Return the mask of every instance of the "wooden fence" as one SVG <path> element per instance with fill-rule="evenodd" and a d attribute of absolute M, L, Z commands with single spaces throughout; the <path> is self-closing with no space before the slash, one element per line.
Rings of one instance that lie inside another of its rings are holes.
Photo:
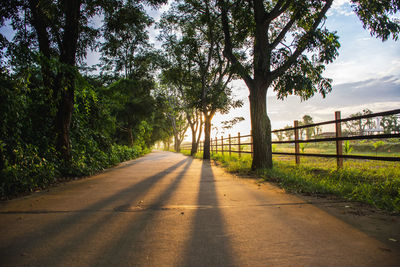
<path fill-rule="evenodd" d="M 295 153 L 283 152 L 271 152 L 275 155 L 290 155 L 295 157 L 296 164 L 300 164 L 300 156 L 313 157 L 336 158 L 338 168 L 343 168 L 343 159 L 360 159 L 369 160 L 392 161 L 400 161 L 400 157 L 356 155 L 348 155 L 343 153 L 343 141 L 350 140 L 364 140 L 381 139 L 400 138 L 400 133 L 382 133 L 366 135 L 343 135 L 342 128 L 342 123 L 377 117 L 395 115 L 400 114 L 400 109 L 359 116 L 341 119 L 341 115 L 340 111 L 335 112 L 335 118 L 334 120 L 300 126 L 298 121 L 294 121 L 294 127 L 271 131 L 274 133 L 290 131 L 294 131 L 294 140 L 272 141 L 272 144 L 294 144 Z M 253 146 L 252 135 L 241 135 L 239 132 L 237 136 L 217 137 L 211 140 L 210 147 L 211 153 L 229 153 L 230 156 L 233 153 L 237 153 L 240 158 L 242 153 L 252 154 L 253 150 Z M 320 126 L 334 124 L 335 130 L 335 137 L 324 138 L 302 139 L 299 133 L 301 129 Z M 335 142 L 336 146 L 336 154 L 300 153 L 300 143 L 316 143 L 318 142 Z M 192 146 L 185 146 L 181 149 L 190 149 Z M 199 151 L 202 151 L 203 142 L 199 146 Z"/>

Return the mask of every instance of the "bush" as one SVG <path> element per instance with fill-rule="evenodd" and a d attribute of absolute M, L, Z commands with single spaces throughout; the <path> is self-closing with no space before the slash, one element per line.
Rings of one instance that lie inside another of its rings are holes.
<path fill-rule="evenodd" d="M 51 183 L 54 182 L 55 177 L 59 175 L 58 166 L 56 162 L 39 156 L 37 147 L 30 145 L 20 146 L 14 150 L 15 154 L 15 160 L 13 164 L 10 164 L 6 159 L 5 165 L 1 172 L 0 197 L 3 197 L 18 194 L 23 192 L 32 191 L 38 188 L 42 188 Z"/>
<path fill-rule="evenodd" d="M 90 143 L 85 146 L 80 146 L 79 150 L 73 150 L 73 158 L 71 164 L 66 166 L 57 160 L 57 156 L 54 149 L 48 152 L 46 158 L 39 156 L 37 147 L 31 145 L 21 146 L 14 150 L 16 158 L 15 162 L 11 164 L 6 160 L 5 166 L 2 170 L 0 176 L 0 197 L 5 198 L 17 195 L 26 192 L 31 192 L 38 189 L 42 189 L 55 182 L 60 178 L 62 173 L 63 178 L 90 175 L 117 164 L 121 162 L 136 158 L 147 152 L 136 146 L 132 147 L 117 145 L 113 145 L 110 150 L 105 152 L 97 148 L 95 144 Z"/>

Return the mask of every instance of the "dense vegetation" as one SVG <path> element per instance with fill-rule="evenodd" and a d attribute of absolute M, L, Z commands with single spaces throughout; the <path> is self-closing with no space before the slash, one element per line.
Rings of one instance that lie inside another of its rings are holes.
<path fill-rule="evenodd" d="M 153 21 L 145 12 L 142 4 L 138 2 L 124 1 L 97 2 L 69 1 L 46 2 L 40 1 L 3 1 L 0 6 L 1 15 L 0 26 L 7 25 L 13 29 L 12 39 L 1 36 L 0 95 L 0 199 L 24 192 L 42 188 L 60 179 L 91 174 L 126 160 L 145 154 L 157 140 L 165 139 L 170 136 L 170 127 L 164 114 L 165 100 L 157 92 L 156 73 L 159 65 L 150 44 L 146 29 Z M 97 48 L 101 51 L 101 64 L 94 73 L 85 65 L 84 60 L 87 50 Z M 93 28 L 91 22 L 102 13 L 104 17 L 103 24 Z M 70 14 L 74 10 L 81 12 L 77 18 Z M 77 33 L 71 33 L 72 24 L 76 24 Z M 155 5 L 164 1 L 148 1 Z M 121 43 L 125 44 L 125 50 L 121 51 Z"/>

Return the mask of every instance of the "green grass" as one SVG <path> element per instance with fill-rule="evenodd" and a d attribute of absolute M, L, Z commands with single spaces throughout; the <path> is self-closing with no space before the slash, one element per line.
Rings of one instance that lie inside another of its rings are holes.
<path fill-rule="evenodd" d="M 372 142 L 366 144 L 364 143 L 361 144 L 353 142 L 350 142 L 351 151 L 349 155 L 379 156 L 400 157 L 399 145 L 398 143 L 392 144 L 386 144 L 376 149 L 374 147 Z M 304 153 L 327 154 L 336 154 L 336 146 L 334 142 L 324 142 L 322 143 L 304 143 Z M 294 153 L 295 149 L 293 144 L 273 144 L 273 152 L 285 152 Z"/>
<path fill-rule="evenodd" d="M 275 160 L 273 169 L 263 170 L 258 173 L 267 181 L 271 181 L 276 182 L 289 191 L 314 195 L 335 195 L 350 200 L 358 201 L 370 204 L 376 207 L 390 211 L 400 213 L 400 168 L 395 163 L 385 164 L 381 167 L 377 167 L 374 163 L 369 162 L 351 161 L 342 169 L 337 170 L 333 164 L 315 163 L 321 160 L 308 161 L 304 163 L 303 158 L 303 164 L 299 166 L 283 161 Z"/>
<path fill-rule="evenodd" d="M 236 153 L 229 156 L 227 152 L 223 155 L 214 153 L 211 158 L 217 161 L 230 172 L 241 173 L 252 173 L 262 178 L 266 181 L 277 183 L 288 191 L 293 192 L 310 195 L 334 195 L 348 200 L 361 202 L 370 204 L 378 208 L 400 214 L 400 168 L 399 163 L 361 160 L 345 160 L 343 169 L 337 170 L 335 159 L 331 159 L 308 157 L 301 157 L 301 165 L 297 166 L 294 162 L 294 158 L 290 156 L 274 156 L 274 167 L 271 169 L 263 169 L 256 172 L 251 172 L 251 155 L 245 154 L 240 159 Z M 191 151 L 182 151 L 183 154 L 189 155 Z M 197 153 L 196 157 L 201 159 L 201 153 Z"/>

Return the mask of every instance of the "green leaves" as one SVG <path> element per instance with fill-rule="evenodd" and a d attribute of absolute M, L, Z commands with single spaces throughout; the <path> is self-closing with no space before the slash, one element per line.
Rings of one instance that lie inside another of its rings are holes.
<path fill-rule="evenodd" d="M 394 16 L 400 9 L 400 2 L 395 0 L 385 0 L 381 1 L 375 0 L 352 0 L 353 5 L 352 6 L 354 10 L 362 22 L 364 28 L 369 30 L 372 36 L 374 36 L 384 41 L 390 38 L 394 40 L 398 40 L 400 31 L 400 23 L 399 19 Z"/>
<path fill-rule="evenodd" d="M 307 56 L 303 56 L 299 58 L 297 65 L 293 65 L 283 74 L 276 79 L 273 83 L 274 91 L 276 91 L 278 99 L 283 99 L 289 95 L 298 95 L 302 100 L 306 100 L 313 96 L 317 92 L 324 96 L 332 90 L 331 83 L 331 79 L 327 79 L 322 76 L 323 72 L 326 68 L 322 65 L 312 63 Z"/>

